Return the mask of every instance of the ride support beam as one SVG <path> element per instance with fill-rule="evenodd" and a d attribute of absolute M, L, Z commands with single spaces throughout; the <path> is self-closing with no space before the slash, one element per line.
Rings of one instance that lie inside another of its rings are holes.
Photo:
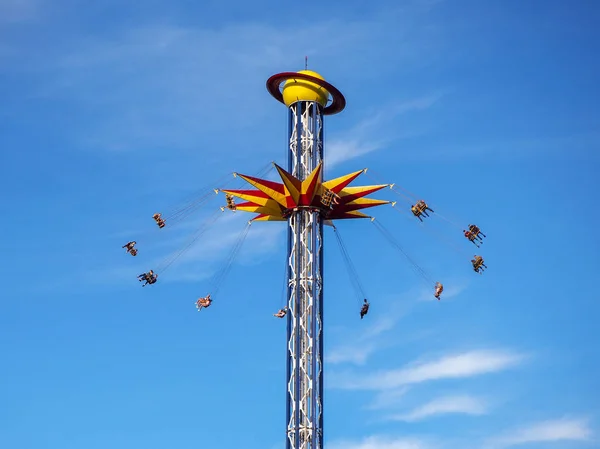
<path fill-rule="evenodd" d="M 287 449 L 323 449 L 323 220 L 318 211 L 298 207 L 288 218 L 288 294 L 287 351 Z M 288 171 L 300 180 L 304 180 L 323 160 L 323 106 L 315 101 L 297 101 L 289 106 L 289 130 Z"/>

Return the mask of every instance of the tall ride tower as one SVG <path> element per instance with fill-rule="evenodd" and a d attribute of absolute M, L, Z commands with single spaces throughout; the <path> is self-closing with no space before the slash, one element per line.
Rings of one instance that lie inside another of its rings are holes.
<path fill-rule="evenodd" d="M 290 215 L 288 223 L 288 297 L 287 348 L 287 449 L 321 449 L 323 444 L 323 218 L 319 209 L 308 207 L 296 207 Z M 305 70 L 295 74 L 285 73 L 271 77 L 267 83 L 270 93 L 289 108 L 288 147 L 288 172 L 303 182 L 323 162 L 323 116 L 340 112 L 345 106 L 345 100 L 342 94 L 315 72 Z M 327 109 L 329 93 L 333 94 L 333 104 Z M 283 79 L 287 79 L 280 94 L 279 85 Z"/>
<path fill-rule="evenodd" d="M 368 194 L 380 190 L 388 185 L 348 187 L 350 183 L 366 170 L 362 170 L 328 181 L 322 181 L 324 116 L 338 113 L 346 107 L 343 95 L 317 73 L 305 70 L 300 72 L 286 72 L 272 76 L 267 82 L 267 88 L 273 97 L 287 106 L 289 117 L 288 164 L 287 170 L 274 164 L 283 183 L 237 174 L 257 190 L 223 190 L 230 198 L 230 203 L 235 210 L 259 213 L 252 221 L 286 221 L 288 225 L 287 279 L 288 283 L 287 311 L 287 449 L 323 449 L 323 225 L 338 219 L 370 218 L 358 210 L 389 203 L 388 201 L 365 198 Z M 231 200 L 234 196 L 247 201 L 236 205 Z"/>

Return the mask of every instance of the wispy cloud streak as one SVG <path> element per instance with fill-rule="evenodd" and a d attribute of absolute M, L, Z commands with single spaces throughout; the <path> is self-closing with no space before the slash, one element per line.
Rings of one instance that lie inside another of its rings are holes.
<path fill-rule="evenodd" d="M 336 381 L 331 384 L 337 388 L 361 390 L 379 390 L 394 389 L 401 386 L 443 379 L 453 379 L 469 377 L 501 371 L 516 366 L 524 359 L 524 355 L 503 351 L 481 350 L 446 356 L 434 361 L 416 363 L 401 369 L 382 371 L 370 375 L 354 376 L 337 376 Z"/>
<path fill-rule="evenodd" d="M 139 19 L 134 26 L 115 23 L 96 34 L 92 28 L 84 34 L 67 23 L 44 24 L 58 30 L 50 40 L 33 39 L 11 42 L 13 56 L 0 70 L 13 74 L 26 73 L 28 79 L 35 80 L 29 92 L 21 92 L 22 96 L 62 102 L 77 113 L 67 130 L 80 146 L 118 151 L 165 148 L 172 150 L 196 148 L 210 141 L 238 137 L 238 133 L 222 134 L 233 129 L 250 133 L 273 112 L 273 104 L 265 100 L 265 78 L 278 71 L 300 69 L 304 54 L 316 62 L 329 80 L 337 84 L 340 76 L 351 82 L 372 78 L 376 61 L 385 59 L 387 71 L 410 60 L 422 61 L 424 47 L 432 49 L 430 28 L 403 27 L 399 24 L 427 20 L 428 8 L 417 3 L 374 11 L 368 16 L 355 21 L 342 18 L 312 21 L 309 25 L 293 26 L 266 22 L 245 22 L 203 27 L 168 26 L 158 10 Z M 33 0 L 1 0 L 0 7 L 6 17 L 23 17 L 32 13 Z M 353 151 L 358 154 L 364 151 L 362 137 Z M 52 14 L 47 20 L 61 20 L 62 14 Z M 410 101 L 405 108 L 418 109 L 420 105 Z M 391 55 L 384 43 L 398 47 Z M 319 42 L 318 46 L 306 48 L 306 42 Z M 29 56 L 26 61 L 17 55 L 25 53 Z M 350 70 L 358 64 L 363 70 Z"/>
<path fill-rule="evenodd" d="M 396 407 L 399 403 L 404 397 L 409 390 L 409 387 L 403 387 L 393 390 L 387 390 L 378 392 L 375 396 L 373 400 L 366 408 L 370 410 L 376 410 L 385 409 L 389 408 Z"/>
<path fill-rule="evenodd" d="M 463 395 L 461 396 L 448 396 L 435 399 L 417 408 L 406 414 L 394 415 L 388 417 L 392 420 L 412 422 L 422 420 L 434 416 L 446 414 L 456 414 L 479 415 L 485 414 L 487 410 L 485 402 L 479 398 L 472 397 L 472 396 Z"/>
<path fill-rule="evenodd" d="M 486 447 L 490 448 L 496 448 L 520 445 L 528 443 L 566 441 L 584 441 L 588 440 L 593 436 L 587 420 L 583 419 L 576 419 L 562 418 L 562 419 L 543 421 L 515 431 L 502 436 L 490 439 Z"/>
<path fill-rule="evenodd" d="M 160 283 L 183 282 L 196 282 L 208 279 L 223 268 L 223 263 L 240 237 L 251 215 L 235 214 L 224 212 L 222 216 L 218 215 L 219 221 L 210 226 L 210 218 L 196 225 L 197 230 L 206 229 L 203 233 L 198 232 L 194 233 L 184 232 L 188 227 L 177 229 L 165 239 L 148 247 L 139 248 L 147 257 L 128 264 L 93 270 L 80 277 L 87 282 L 107 284 L 107 280 L 116 284 L 131 282 L 132 273 L 138 274 L 152 269 L 158 270 Z M 251 264 L 260 256 L 270 254 L 279 247 L 285 227 L 274 223 L 254 223 L 250 228 L 235 261 L 236 264 Z M 172 263 L 168 268 L 164 276 L 159 275 L 166 262 L 173 259 Z M 196 235 L 197 241 L 192 240 Z M 165 248 L 170 249 L 164 253 Z"/>
<path fill-rule="evenodd" d="M 403 137 L 413 135 L 413 132 L 404 129 L 394 122 L 399 115 L 429 109 L 441 98 L 441 94 L 434 94 L 395 104 L 367 117 L 342 134 L 334 135 L 331 141 L 327 143 L 327 166 L 332 167 L 342 163 L 382 149 L 393 141 Z"/>
<path fill-rule="evenodd" d="M 420 439 L 400 438 L 393 438 L 381 436 L 371 436 L 359 441 L 355 441 L 343 440 L 327 444 L 325 449 L 426 449 L 432 447 Z"/>
<path fill-rule="evenodd" d="M 405 312 L 399 309 L 391 310 L 368 327 L 359 335 L 349 339 L 344 339 L 344 343 L 329 350 L 326 356 L 326 362 L 330 364 L 335 364 L 350 363 L 358 365 L 363 365 L 374 352 L 385 346 L 379 339 L 381 335 L 393 329 L 404 314 Z"/>

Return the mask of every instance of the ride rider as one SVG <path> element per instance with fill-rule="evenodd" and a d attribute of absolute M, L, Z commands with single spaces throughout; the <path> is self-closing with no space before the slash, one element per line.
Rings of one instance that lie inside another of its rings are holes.
<path fill-rule="evenodd" d="M 365 297 L 364 302 L 361 308 L 360 315 L 361 319 L 368 313 L 370 305 L 366 298 Z"/>
<path fill-rule="evenodd" d="M 125 248 L 127 253 L 129 253 L 133 256 L 136 256 L 137 254 L 137 250 L 135 247 L 135 246 L 137 242 L 135 241 L 131 241 L 126 244 L 127 245 L 122 246 L 122 248 Z"/>
<path fill-rule="evenodd" d="M 284 318 L 287 313 L 287 307 L 283 309 L 281 309 L 276 313 L 272 315 L 279 318 Z"/>
<path fill-rule="evenodd" d="M 444 288 L 442 283 L 438 282 L 437 282 L 435 286 L 435 291 L 434 295 L 436 299 L 440 300 L 440 296 L 443 291 Z"/>
<path fill-rule="evenodd" d="M 477 236 L 472 232 L 468 230 L 463 230 L 464 236 L 471 242 L 476 246 L 479 248 L 480 246 L 476 239 Z"/>
<path fill-rule="evenodd" d="M 153 272 L 153 270 L 150 270 L 149 272 L 138 275 L 138 280 L 141 282 L 146 280 L 145 284 L 142 285 L 143 287 L 149 284 L 153 284 L 156 283 L 158 275 Z"/>
<path fill-rule="evenodd" d="M 474 257 L 475 258 L 471 260 L 475 273 L 476 272 L 481 274 L 487 267 L 484 262 L 482 256 L 475 255 Z"/>
<path fill-rule="evenodd" d="M 483 238 L 482 240 L 481 236 L 486 237 L 486 235 L 482 233 L 479 227 L 475 225 L 469 224 L 469 229 L 472 234 L 481 241 L 483 241 Z"/>
<path fill-rule="evenodd" d="M 424 215 L 425 217 L 429 217 L 428 211 L 434 212 L 427 204 L 424 200 L 419 200 L 415 205 L 411 206 L 411 210 L 414 216 L 415 215 L 422 223 L 424 221 L 423 220 L 420 215 Z"/>
<path fill-rule="evenodd" d="M 331 210 L 334 206 L 335 205 L 339 205 L 340 199 L 341 199 L 339 195 L 335 193 L 331 190 L 324 188 L 324 191 L 321 198 L 321 203 L 325 206 L 330 208 Z"/>
<path fill-rule="evenodd" d="M 230 210 L 234 211 L 236 210 L 236 206 L 235 201 L 233 195 L 229 194 L 226 194 L 226 207 Z"/>
<path fill-rule="evenodd" d="M 209 293 L 206 297 L 199 298 L 196 302 L 196 306 L 199 312 L 202 308 L 207 308 L 211 305 L 212 301 L 211 296 Z"/>
<path fill-rule="evenodd" d="M 161 228 L 165 227 L 165 220 L 162 218 L 160 213 L 155 213 L 153 216 L 153 218 L 156 222 L 160 229 Z"/>

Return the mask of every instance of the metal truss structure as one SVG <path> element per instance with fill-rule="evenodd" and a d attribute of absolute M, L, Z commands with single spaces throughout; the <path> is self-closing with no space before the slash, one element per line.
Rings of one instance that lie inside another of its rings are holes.
<path fill-rule="evenodd" d="M 288 304 L 287 341 L 287 449 L 322 449 L 323 445 L 323 221 L 319 210 L 298 207 L 294 209 L 288 221 Z M 299 101 L 289 106 L 289 141 L 288 172 L 301 181 L 305 180 L 323 160 L 323 107 L 315 101 Z"/>
<path fill-rule="evenodd" d="M 241 174 L 237 174 L 255 189 L 223 189 L 225 193 L 243 201 L 235 206 L 235 210 L 256 213 L 252 221 L 286 222 L 288 226 L 287 293 L 286 445 L 286 449 L 323 449 L 323 224 L 331 224 L 333 220 L 367 218 L 360 210 L 390 203 L 366 197 L 389 185 L 349 186 L 364 170 L 360 170 L 328 181 L 323 181 L 323 116 L 339 113 L 345 106 L 345 100 L 340 91 L 315 72 L 300 72 L 285 72 L 272 76 L 267 82 L 267 88 L 273 97 L 287 106 L 289 115 L 288 144 L 288 170 L 274 164 L 282 183 Z M 332 98 L 331 104 L 327 105 L 329 94 Z M 285 82 L 282 93 L 279 85 Z"/>

